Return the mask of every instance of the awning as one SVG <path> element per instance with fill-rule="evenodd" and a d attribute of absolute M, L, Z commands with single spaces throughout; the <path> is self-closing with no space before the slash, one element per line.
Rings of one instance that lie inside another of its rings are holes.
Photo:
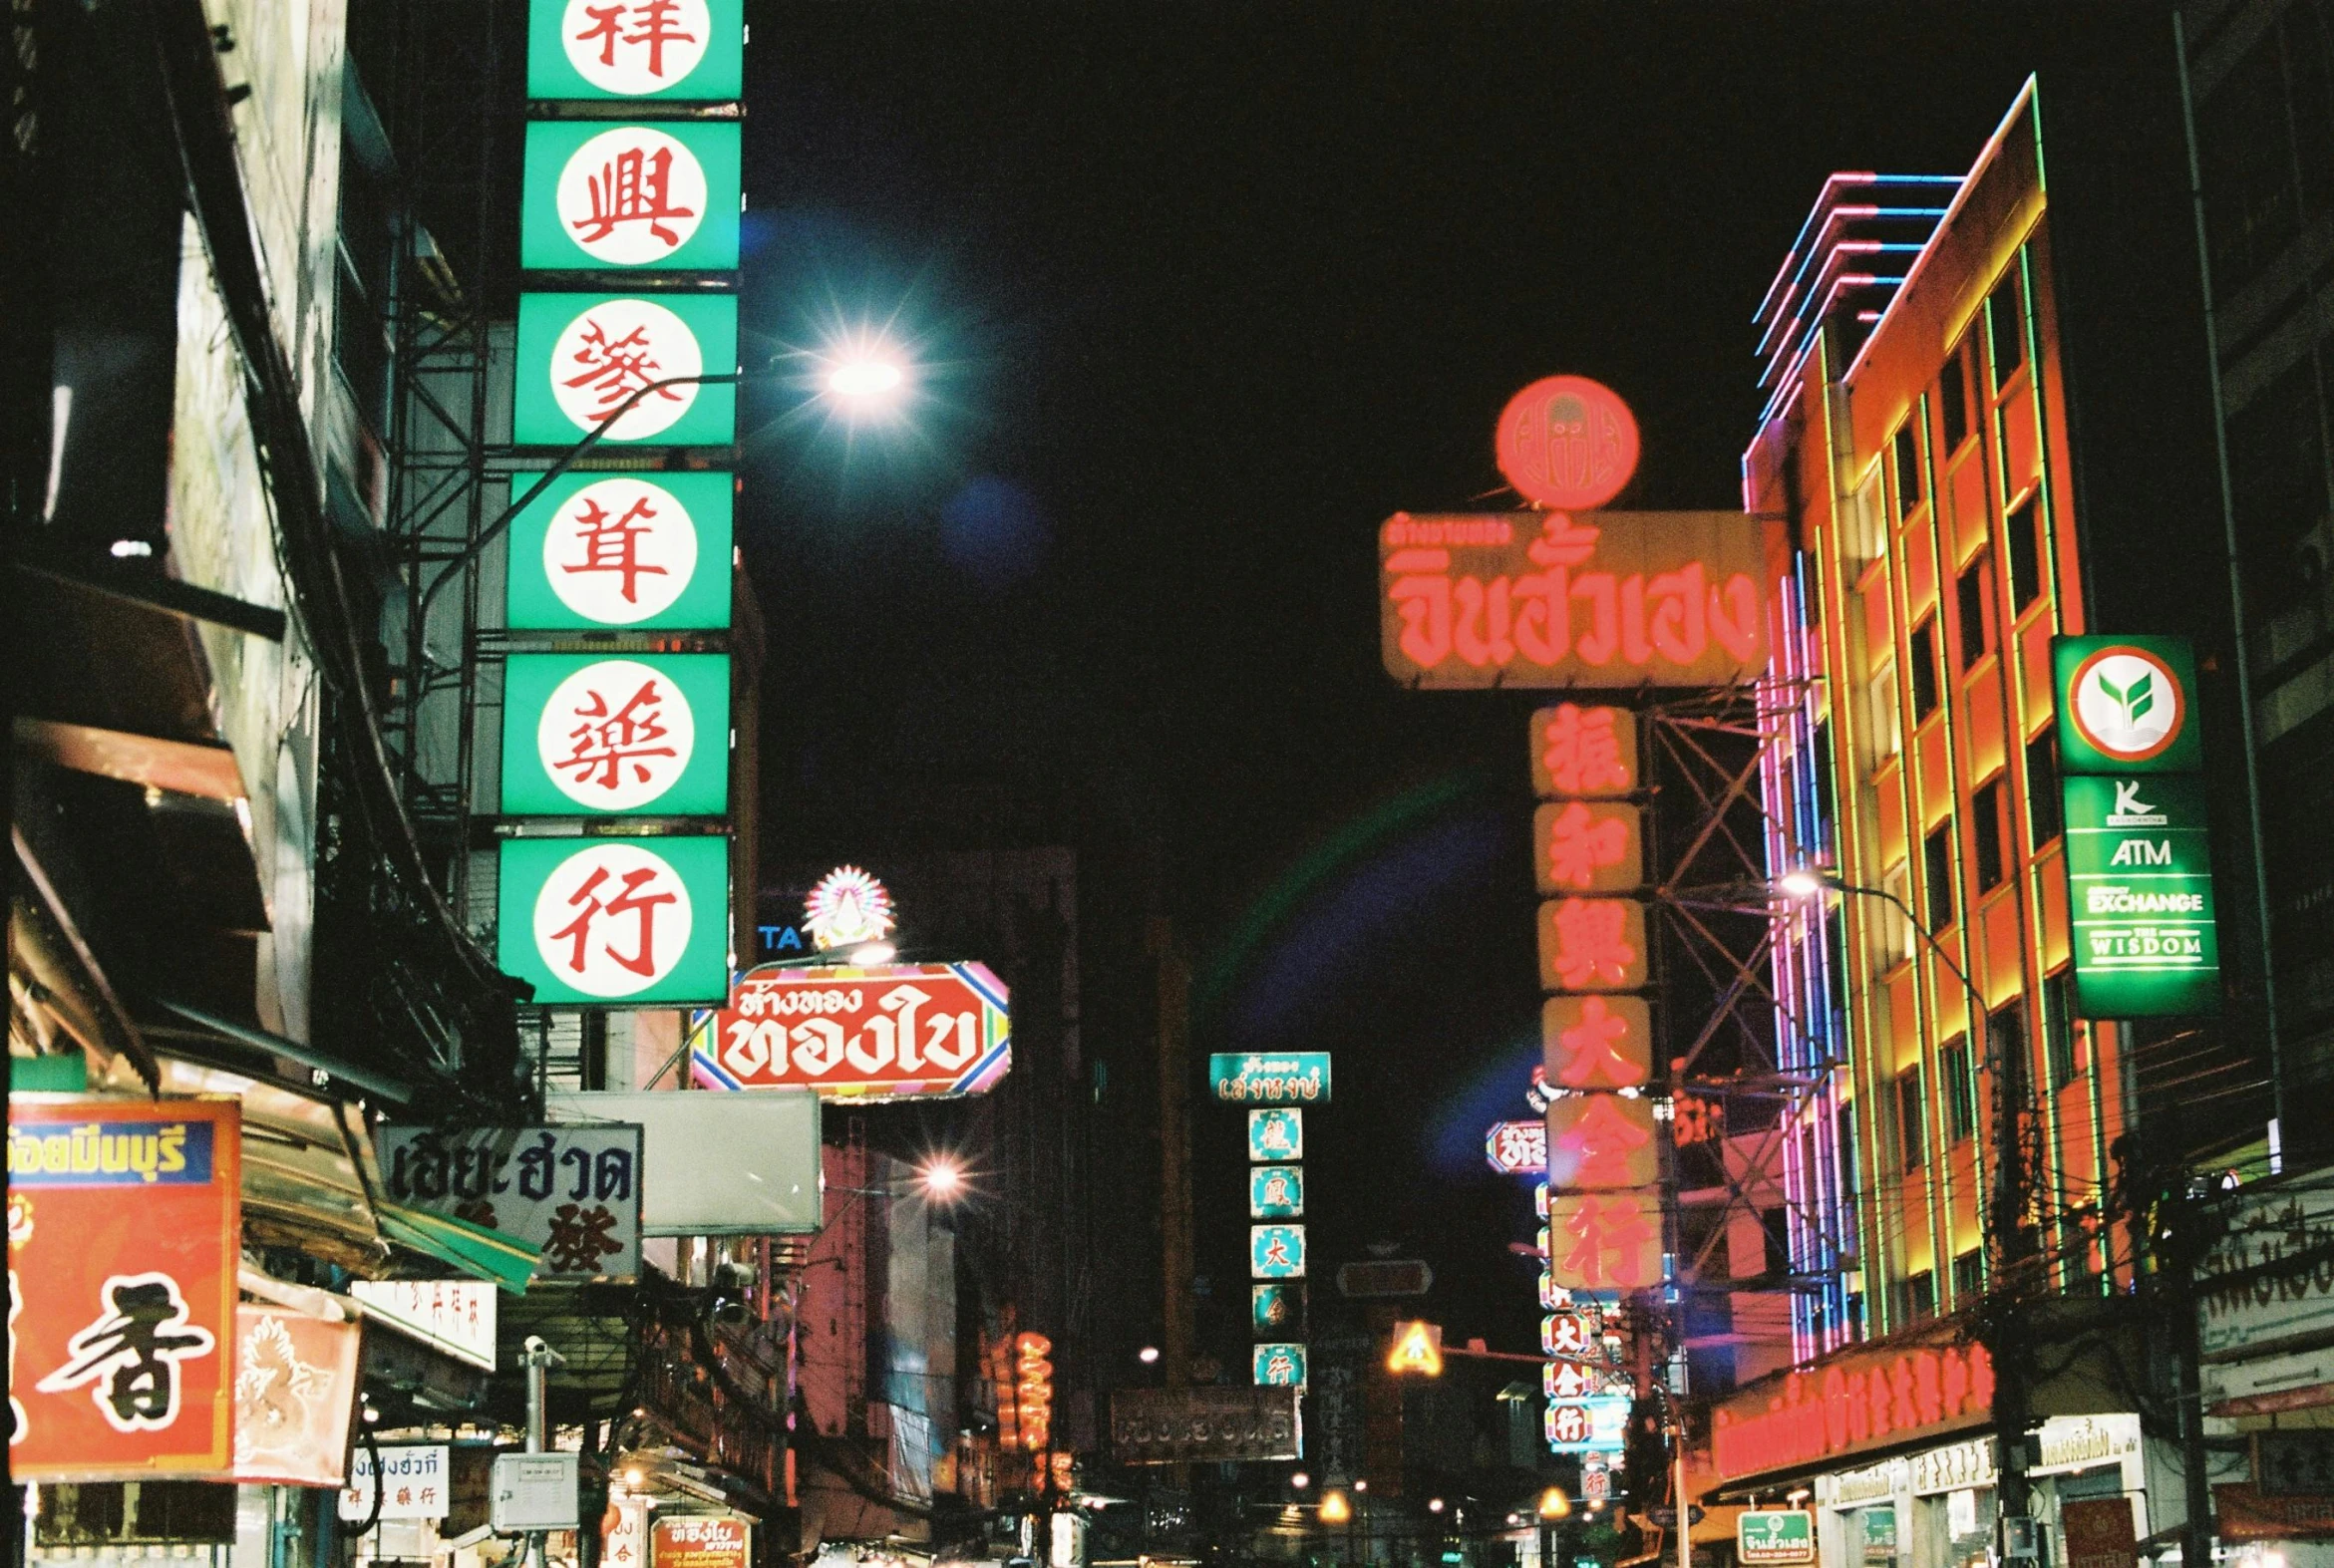
<path fill-rule="evenodd" d="M 375 1205 L 382 1233 L 393 1242 L 432 1257 L 513 1294 L 524 1294 L 540 1252 L 500 1231 L 377 1198 Z"/>

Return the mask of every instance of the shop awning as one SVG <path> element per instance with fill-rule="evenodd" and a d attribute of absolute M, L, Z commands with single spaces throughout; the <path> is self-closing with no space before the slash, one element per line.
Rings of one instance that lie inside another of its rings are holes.
<path fill-rule="evenodd" d="M 393 1242 L 432 1257 L 513 1294 L 524 1294 L 540 1252 L 500 1232 L 431 1212 L 378 1199 L 374 1202 L 383 1235 Z"/>

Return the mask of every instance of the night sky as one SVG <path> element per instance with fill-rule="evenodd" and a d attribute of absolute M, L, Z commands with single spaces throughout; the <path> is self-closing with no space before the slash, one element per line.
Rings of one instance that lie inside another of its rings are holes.
<path fill-rule="evenodd" d="M 789 397 L 752 403 L 742 537 L 771 625 L 764 761 L 769 859 L 1057 842 L 1158 877 L 1089 880 L 1081 899 L 1156 901 L 1190 933 L 1208 1047 L 1335 1050 L 1339 1102 L 1310 1126 L 1315 1244 L 1334 1260 L 1379 1237 L 1426 1250 L 1445 1282 L 1435 1309 L 1451 1329 L 1520 1350 L 1533 1336 L 1529 1266 L 1502 1245 L 1530 1234 L 1529 1203 L 1481 1167 L 1483 1125 L 1517 1113 L 1537 1031 L 1522 694 L 1400 693 L 1379 667 L 1373 526 L 1392 510 L 1512 506 L 1491 460 L 1491 422 L 1515 388 L 1556 371 L 1599 377 L 1633 403 L 1645 451 L 1624 507 L 1730 507 L 1757 407 L 1751 314 L 1829 171 L 1962 172 L 2033 70 L 2066 66 L 2129 92 L 2134 116 L 2177 114 L 2156 91 L 2171 55 L 2167 14 L 2145 5 L 1893 7 L 1434 5 L 921 6 L 855 3 L 750 7 L 746 361 L 816 350 L 838 327 L 886 326 L 926 369 L 906 428 L 838 431 Z M 1202 1264 L 1234 1298 L 1231 1114 L 1200 1106 Z"/>

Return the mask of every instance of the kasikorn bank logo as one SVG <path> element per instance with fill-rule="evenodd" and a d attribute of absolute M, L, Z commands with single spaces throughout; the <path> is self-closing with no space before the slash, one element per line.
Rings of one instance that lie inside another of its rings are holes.
<path fill-rule="evenodd" d="M 2187 697 L 2171 667 L 2152 651 L 2128 644 L 2098 649 L 2079 666 L 2071 683 L 2073 724 L 2082 739 L 2106 757 L 2122 763 L 2140 763 L 2161 755 L 2178 739 L 2187 718 Z"/>

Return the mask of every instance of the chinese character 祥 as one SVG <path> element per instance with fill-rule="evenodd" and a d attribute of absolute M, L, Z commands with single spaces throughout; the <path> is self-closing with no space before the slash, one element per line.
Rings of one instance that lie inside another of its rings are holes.
<path fill-rule="evenodd" d="M 619 788 L 624 765 L 630 763 L 639 782 L 648 783 L 653 776 L 644 759 L 677 757 L 674 747 L 654 744 L 670 738 L 662 713 L 664 699 L 651 678 L 620 707 L 611 712 L 605 695 L 593 688 L 585 705 L 575 710 L 574 716 L 583 721 L 570 731 L 571 754 L 554 765 L 562 772 L 572 772 L 576 784 L 591 784 L 609 791 Z"/>
<path fill-rule="evenodd" d="M 1552 915 L 1554 950 L 1549 965 L 1566 988 L 1626 985 L 1640 955 L 1628 939 L 1628 903 L 1624 900 L 1567 898 L 1557 902 Z"/>
<path fill-rule="evenodd" d="M 630 914 L 638 917 L 638 950 L 629 957 L 617 951 L 611 942 L 604 949 L 612 960 L 637 974 L 654 977 L 656 969 L 654 954 L 654 919 L 656 906 L 679 902 L 675 894 L 667 892 L 642 895 L 639 890 L 658 875 L 652 867 L 641 867 L 622 874 L 620 890 L 604 904 L 595 895 L 611 874 L 606 866 L 595 867 L 566 902 L 580 911 L 570 924 L 552 935 L 551 941 L 572 940 L 569 968 L 580 975 L 585 969 L 585 950 L 593 922 L 602 915 L 614 917 Z"/>
<path fill-rule="evenodd" d="M 641 0 L 633 5 L 617 0 L 611 4 L 586 6 L 583 11 L 589 25 L 574 36 L 575 42 L 598 45 L 600 65 L 614 67 L 618 45 L 645 50 L 648 74 L 661 78 L 665 73 L 665 52 L 668 46 L 697 42 L 695 35 L 681 30 L 676 14 L 680 9 L 679 0 Z M 625 32 L 628 18 L 633 31 Z"/>
<path fill-rule="evenodd" d="M 1560 1261 L 1561 1271 L 1588 1288 L 1636 1289 L 1650 1282 L 1643 1251 L 1658 1239 L 1636 1197 L 1626 1195 L 1609 1197 L 1585 1193 L 1572 1200 L 1561 1227 L 1573 1240 Z"/>
<path fill-rule="evenodd" d="M 652 152 L 634 146 L 618 152 L 588 182 L 590 209 L 584 216 L 569 221 L 580 242 L 590 243 L 605 239 L 622 224 L 644 224 L 649 233 L 669 247 L 678 246 L 687 234 L 668 225 L 671 221 L 697 217 L 696 210 L 675 204 L 670 194 L 672 151 L 661 147 Z"/>
<path fill-rule="evenodd" d="M 1619 710 L 1602 707 L 1583 709 L 1569 702 L 1555 707 L 1542 733 L 1541 764 L 1554 792 L 1561 795 L 1592 794 L 1626 791 L 1633 782 L 1621 756 L 1617 725 L 1623 716 Z"/>
<path fill-rule="evenodd" d="M 645 575 L 667 575 L 667 568 L 640 560 L 639 537 L 654 531 L 647 521 L 659 515 L 644 494 L 621 515 L 614 517 L 595 500 L 587 499 L 576 520 L 583 552 L 581 560 L 560 563 L 560 569 L 567 574 L 614 573 L 621 577 L 621 597 L 628 603 L 637 603 L 638 578 Z"/>
<path fill-rule="evenodd" d="M 1629 1019 L 1612 1009 L 1602 997 L 1590 997 L 1581 1004 L 1577 1023 L 1560 1031 L 1557 1038 L 1563 1060 L 1555 1075 L 1562 1086 L 1575 1089 L 1617 1089 L 1641 1086 L 1648 1080 L 1647 1064 L 1633 1059 L 1621 1049 L 1629 1037 Z"/>
<path fill-rule="evenodd" d="M 216 1342 L 211 1332 L 193 1323 L 175 1280 L 165 1273 L 108 1277 L 103 1292 L 109 1310 L 68 1342 L 73 1359 L 35 1385 L 41 1393 L 56 1394 L 92 1384 L 91 1397 L 110 1424 L 120 1431 L 164 1429 L 174 1423 L 179 1408 L 180 1361 L 210 1354 Z"/>
<path fill-rule="evenodd" d="M 582 371 L 562 384 L 570 388 L 590 388 L 594 395 L 598 414 L 607 415 L 636 393 L 656 383 L 661 366 L 645 326 L 639 325 L 611 340 L 596 321 L 586 321 L 572 360 Z M 667 401 L 686 402 L 679 387 L 662 387 L 654 396 Z"/>
<path fill-rule="evenodd" d="M 1628 824 L 1617 817 L 1599 817 L 1586 805 L 1575 800 L 1556 812 L 1552 806 L 1546 845 L 1545 879 L 1549 886 L 1584 891 L 1593 888 L 1600 868 L 1622 864 L 1628 847 Z"/>

